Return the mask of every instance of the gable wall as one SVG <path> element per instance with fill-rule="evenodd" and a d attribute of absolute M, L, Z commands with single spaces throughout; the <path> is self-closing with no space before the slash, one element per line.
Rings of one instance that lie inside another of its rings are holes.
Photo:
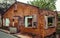
<path fill-rule="evenodd" d="M 35 15 L 37 15 L 37 23 L 39 21 L 38 18 L 39 17 L 38 12 L 38 8 L 32 6 L 19 3 L 17 3 L 17 13 L 14 13 L 14 6 L 13 6 L 4 14 L 4 18 L 8 18 L 7 17 L 9 18 L 11 23 L 9 24 L 12 25 L 12 20 L 14 15 L 22 17 L 23 20 L 24 18 L 24 16 Z M 40 29 L 37 29 L 40 28 L 38 23 L 37 28 L 34 29 L 35 28 L 25 28 L 24 25 L 20 25 L 19 29 L 22 33 L 27 32 L 36 34 L 40 34 Z M 18 27 L 17 25 L 16 27 Z M 24 24 L 24 23 L 23 22 L 23 24 Z"/>

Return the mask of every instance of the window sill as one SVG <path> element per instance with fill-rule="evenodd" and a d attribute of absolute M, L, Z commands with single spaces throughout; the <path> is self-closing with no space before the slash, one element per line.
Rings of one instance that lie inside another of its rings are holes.
<path fill-rule="evenodd" d="M 29 28 L 36 29 L 38 27 L 26 27 L 24 28 Z"/>
<path fill-rule="evenodd" d="M 54 28 L 56 26 L 48 26 L 48 28 Z"/>

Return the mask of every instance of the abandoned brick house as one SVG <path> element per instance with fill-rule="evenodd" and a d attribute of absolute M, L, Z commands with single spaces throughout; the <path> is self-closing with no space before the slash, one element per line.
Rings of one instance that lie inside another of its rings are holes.
<path fill-rule="evenodd" d="M 57 15 L 55 11 L 52 11 L 43 9 L 39 9 L 38 7 L 31 5 L 19 2 L 17 2 L 15 3 L 9 7 L 7 11 L 4 13 L 3 18 L 3 27 L 13 27 L 17 28 L 17 32 L 18 31 L 21 33 L 27 33 L 25 34 L 31 33 L 32 34 L 41 36 L 42 38 L 47 37 L 51 35 L 55 35 L 54 34 L 56 31 L 56 24 L 57 26 L 56 22 L 57 20 L 56 19 Z M 14 21 L 14 25 L 12 24 Z M 1 25 L 0 27 L 2 27 Z M 1 16 L 1 15 L 0 14 L 0 16 Z M 1 19 L 1 18 L 0 17 L 0 19 Z"/>

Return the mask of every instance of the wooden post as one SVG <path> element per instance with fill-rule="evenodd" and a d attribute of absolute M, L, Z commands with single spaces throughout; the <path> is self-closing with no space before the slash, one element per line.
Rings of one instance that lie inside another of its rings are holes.
<path fill-rule="evenodd" d="M 3 14 L 1 15 L 2 23 L 2 28 L 3 26 Z"/>

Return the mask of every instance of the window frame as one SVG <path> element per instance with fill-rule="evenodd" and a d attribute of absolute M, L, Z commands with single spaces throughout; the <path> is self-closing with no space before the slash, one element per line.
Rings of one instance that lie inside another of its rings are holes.
<path fill-rule="evenodd" d="M 55 24 L 55 16 L 45 16 L 45 17 L 46 29 L 50 27 L 54 27 L 55 26 L 54 22 Z M 53 18 L 53 22 L 51 26 L 48 26 L 48 17 L 52 17 Z"/>
<path fill-rule="evenodd" d="M 5 26 L 8 27 L 10 26 L 10 19 L 8 18 L 6 18 L 5 21 Z M 9 23 L 7 23 L 7 19 L 9 22 Z M 7 24 L 8 24 L 8 25 L 7 26 Z"/>
<path fill-rule="evenodd" d="M 33 27 L 33 16 L 25 16 L 25 18 L 24 18 L 24 25 L 26 28 L 32 28 Z M 28 24 L 26 24 L 26 21 L 28 18 L 32 18 L 32 27 L 28 27 Z M 25 20 L 25 19 L 27 19 Z M 26 25 L 27 25 L 27 26 Z"/>

